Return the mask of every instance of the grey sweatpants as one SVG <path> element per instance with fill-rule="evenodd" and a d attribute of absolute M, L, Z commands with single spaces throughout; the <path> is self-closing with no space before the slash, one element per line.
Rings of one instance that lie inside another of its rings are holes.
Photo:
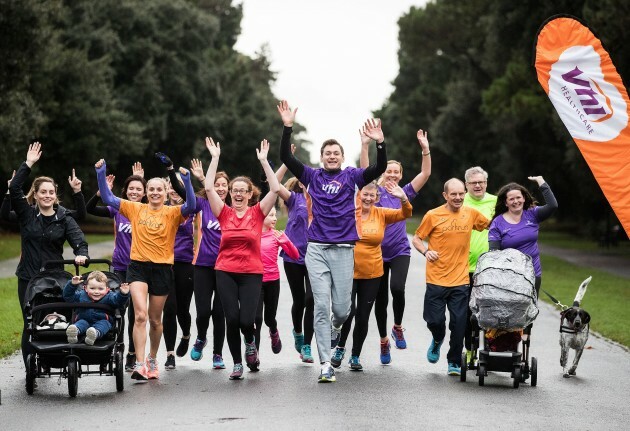
<path fill-rule="evenodd" d="M 321 363 L 331 361 L 331 310 L 332 308 L 332 325 L 340 329 L 350 312 L 354 265 L 354 245 L 343 245 L 312 243 L 308 242 L 305 259 L 314 299 L 314 332 L 317 344 L 319 358 Z"/>

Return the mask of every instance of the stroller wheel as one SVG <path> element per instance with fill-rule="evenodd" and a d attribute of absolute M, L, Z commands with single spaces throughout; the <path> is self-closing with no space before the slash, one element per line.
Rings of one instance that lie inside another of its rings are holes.
<path fill-rule="evenodd" d="M 76 359 L 72 358 L 68 360 L 67 367 L 68 391 L 70 397 L 76 397 L 78 388 L 78 363 Z"/>
<path fill-rule="evenodd" d="M 123 354 L 123 350 L 119 350 L 116 354 L 115 359 L 115 368 L 114 368 L 116 380 L 116 388 L 118 392 L 124 391 L 124 373 Z"/>
<path fill-rule="evenodd" d="M 479 380 L 479 386 L 484 386 L 485 375 L 486 369 L 485 371 L 485 366 L 480 365 L 478 368 L 477 372 Z"/>
<path fill-rule="evenodd" d="M 466 376 L 468 368 L 468 364 L 466 360 L 466 353 L 462 353 L 461 366 L 460 382 L 466 382 Z"/>
<path fill-rule="evenodd" d="M 519 367 L 515 367 L 513 373 L 513 388 L 515 388 L 515 389 L 519 387 L 521 380 L 521 366 L 517 366 Z"/>
<path fill-rule="evenodd" d="M 34 353 L 27 356 L 26 373 L 26 388 L 27 394 L 32 395 L 34 392 L 35 384 L 35 380 L 37 372 L 36 361 Z"/>
<path fill-rule="evenodd" d="M 537 384 L 537 359 L 536 357 L 532 357 L 530 370 L 531 378 L 530 385 L 534 388 Z"/>

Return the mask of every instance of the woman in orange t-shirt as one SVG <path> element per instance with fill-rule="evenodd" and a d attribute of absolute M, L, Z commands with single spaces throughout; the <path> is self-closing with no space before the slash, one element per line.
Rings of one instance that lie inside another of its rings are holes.
<path fill-rule="evenodd" d="M 113 195 L 107 184 L 105 160 L 101 159 L 95 164 L 99 189 L 104 203 L 115 208 L 130 221 L 132 228 L 131 261 L 127 270 L 127 280 L 130 284 L 130 289 L 135 315 L 133 335 L 136 352 L 136 361 L 131 378 L 138 380 L 157 379 L 159 375 L 156 357 L 162 335 L 162 312 L 173 281 L 172 266 L 174 262 L 174 250 L 175 236 L 179 226 L 195 209 L 196 201 L 188 170 L 179 168 L 186 192 L 186 202 L 179 206 L 166 206 L 167 188 L 166 182 L 161 178 L 152 178 L 147 182 L 146 193 L 148 204 L 121 199 Z M 145 361 L 147 315 L 150 323 L 150 352 Z"/>
<path fill-rule="evenodd" d="M 242 332 L 245 340 L 245 357 L 247 365 L 251 371 L 258 371 L 259 361 L 254 336 L 255 331 L 254 324 L 262 287 L 263 267 L 261 256 L 261 238 L 264 219 L 274 207 L 279 189 L 279 183 L 267 159 L 269 147 L 267 140 L 261 141 L 260 150 L 256 148 L 257 156 L 265 172 L 269 186 L 269 193 L 259 202 L 250 207 L 249 203 L 258 197 L 250 178 L 242 176 L 234 178 L 229 185 L 229 190 L 232 206 L 227 206 L 214 189 L 214 182 L 220 155 L 220 146 L 210 138 L 206 138 L 206 145 L 212 157 L 205 182 L 206 191 L 212 212 L 220 223 L 222 235 L 215 267 L 218 291 L 226 318 L 227 340 L 234 363 L 233 371 L 228 378 L 235 380 L 242 379 L 243 371 L 240 332 Z"/>
<path fill-rule="evenodd" d="M 392 195 L 401 200 L 402 207 L 398 209 L 385 208 L 374 206 L 380 197 L 377 184 L 373 182 L 363 187 L 357 198 L 357 229 L 361 238 L 356 244 L 354 252 L 354 269 L 351 312 L 342 327 L 340 340 L 331 358 L 331 365 L 338 368 L 345 354 L 345 343 L 349 334 L 353 317 L 356 317 L 353 338 L 352 354 L 349 363 L 351 370 L 363 370 L 359 358 L 368 330 L 369 316 L 380 286 L 380 280 L 384 272 L 381 248 L 385 229 L 387 225 L 404 220 L 412 215 L 412 208 L 403 189 L 391 181 L 385 183 L 384 188 Z M 381 342 L 381 347 L 387 346 L 388 340 L 386 336 Z"/>

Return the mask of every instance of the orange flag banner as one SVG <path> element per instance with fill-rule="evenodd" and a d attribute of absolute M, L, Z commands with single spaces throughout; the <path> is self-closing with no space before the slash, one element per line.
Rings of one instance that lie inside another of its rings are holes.
<path fill-rule="evenodd" d="M 630 236 L 630 142 L 629 117 L 630 101 L 625 87 L 609 55 L 599 40 L 588 28 L 571 16 L 551 17 L 541 28 L 537 36 L 535 66 L 538 79 L 588 164 L 603 192 L 628 235 Z"/>

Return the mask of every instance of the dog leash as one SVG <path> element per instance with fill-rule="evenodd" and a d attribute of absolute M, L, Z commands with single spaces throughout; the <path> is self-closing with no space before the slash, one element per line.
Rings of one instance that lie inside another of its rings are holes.
<path fill-rule="evenodd" d="M 551 299 L 554 304 L 561 308 L 562 311 L 564 311 L 570 308 L 571 307 L 565 306 L 567 305 L 562 304 L 555 298 L 553 296 L 543 289 L 543 292 Z"/>

